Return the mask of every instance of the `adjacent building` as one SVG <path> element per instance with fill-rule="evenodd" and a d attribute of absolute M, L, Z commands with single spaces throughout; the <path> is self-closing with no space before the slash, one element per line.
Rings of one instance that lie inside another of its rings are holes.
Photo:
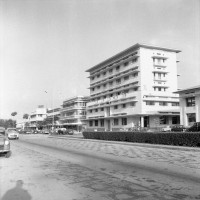
<path fill-rule="evenodd" d="M 179 94 L 180 98 L 180 123 L 185 126 L 189 126 L 193 124 L 195 122 L 200 122 L 200 85 L 197 86 L 188 88 L 180 90 L 179 90 L 176 92 L 175 93 Z"/>
<path fill-rule="evenodd" d="M 88 100 L 88 97 L 81 96 L 77 96 L 65 100 L 60 110 L 60 121 L 64 128 L 71 129 L 78 131 L 79 133 L 84 128 L 85 124 L 84 120 L 86 119 L 86 104 Z"/>
<path fill-rule="evenodd" d="M 34 112 L 32 112 L 29 116 L 29 127 L 33 129 L 36 129 L 37 128 L 39 123 L 44 122 L 42 121 L 46 118 L 47 112 L 46 107 L 45 109 L 44 105 L 39 105 Z"/>
<path fill-rule="evenodd" d="M 179 100 L 178 95 L 172 92 L 177 91 L 177 54 L 180 50 L 141 44 L 135 44 L 129 48 L 92 67 L 85 72 L 89 72 L 90 84 L 90 96 L 89 101 L 87 104 L 87 114 L 86 123 L 88 129 L 105 130 L 111 130 L 123 128 L 146 127 L 162 127 L 168 125 L 179 123 Z"/>
<path fill-rule="evenodd" d="M 61 125 L 59 120 L 60 118 L 60 108 L 54 108 L 52 109 L 47 109 L 47 116 L 45 120 L 46 120 L 46 127 L 48 128 L 55 127 L 59 127 Z"/>

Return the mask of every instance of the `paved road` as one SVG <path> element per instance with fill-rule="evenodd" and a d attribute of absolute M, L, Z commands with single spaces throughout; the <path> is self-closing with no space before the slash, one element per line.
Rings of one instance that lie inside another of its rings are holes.
<path fill-rule="evenodd" d="M 63 139 L 53 138 L 49 138 L 45 135 L 31 135 L 27 136 L 22 136 L 19 141 L 11 141 L 13 150 L 12 156 L 8 159 L 0 158 L 1 175 L 0 184 L 1 182 L 0 196 L 3 196 L 9 189 L 16 188 L 15 183 L 21 179 L 24 183 L 23 187 L 27 190 L 32 199 L 65 200 L 102 200 L 106 199 L 113 200 L 154 199 L 200 199 L 200 150 L 193 148 L 170 148 L 159 146 L 136 144 L 117 143 L 97 141 L 85 140 L 70 137 Z"/>

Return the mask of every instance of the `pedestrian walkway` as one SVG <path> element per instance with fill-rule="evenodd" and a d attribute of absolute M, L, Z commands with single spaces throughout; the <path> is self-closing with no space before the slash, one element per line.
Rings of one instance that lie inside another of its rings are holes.
<path fill-rule="evenodd" d="M 130 158 L 138 159 L 147 161 L 148 160 L 160 163 L 164 163 L 187 168 L 199 170 L 199 176 L 200 174 L 200 148 L 186 147 L 173 146 L 165 145 L 154 145 L 150 144 L 132 143 L 123 142 L 109 141 L 84 139 L 81 135 L 73 136 L 56 136 L 56 138 L 60 138 L 62 145 L 76 149 L 83 150 L 87 150 L 93 152 L 99 152 L 116 156 Z"/>

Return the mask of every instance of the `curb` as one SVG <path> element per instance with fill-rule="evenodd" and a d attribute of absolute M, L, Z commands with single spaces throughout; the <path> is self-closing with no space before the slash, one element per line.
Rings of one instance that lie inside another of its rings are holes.
<path fill-rule="evenodd" d="M 200 152 L 200 148 L 194 147 L 188 147 L 176 146 L 164 145 L 154 144 L 138 143 L 125 142 L 117 141 L 112 141 L 100 140 L 90 139 L 86 139 L 82 136 L 83 137 L 77 136 L 73 136 L 69 135 L 63 136 L 54 136 L 50 135 L 47 137 L 52 138 L 62 139 L 79 140 L 87 140 L 93 142 L 98 142 L 105 143 L 116 144 L 130 146 L 144 147 L 148 148 L 152 148 L 165 149 L 174 150 L 187 151 Z"/>

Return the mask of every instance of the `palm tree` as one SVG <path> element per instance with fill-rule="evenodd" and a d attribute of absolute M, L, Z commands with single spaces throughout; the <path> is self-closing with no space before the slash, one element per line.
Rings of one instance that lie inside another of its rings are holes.
<path fill-rule="evenodd" d="M 11 116 L 13 116 L 13 119 L 17 114 L 17 112 L 13 112 L 12 111 Z M 13 127 L 17 125 L 14 125 L 14 119 L 13 121 Z"/>

